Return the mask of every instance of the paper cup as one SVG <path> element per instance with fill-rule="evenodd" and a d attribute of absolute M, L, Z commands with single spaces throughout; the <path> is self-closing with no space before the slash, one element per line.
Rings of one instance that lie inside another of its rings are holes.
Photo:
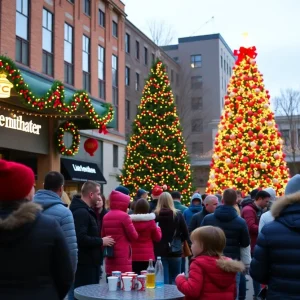
<path fill-rule="evenodd" d="M 119 278 L 115 276 L 112 276 L 108 277 L 108 285 L 109 291 L 117 291 L 118 281 Z"/>
<path fill-rule="evenodd" d="M 132 289 L 132 282 L 133 278 L 128 276 L 124 277 L 126 276 L 122 277 L 123 282 L 124 286 L 124 291 L 131 291 Z"/>

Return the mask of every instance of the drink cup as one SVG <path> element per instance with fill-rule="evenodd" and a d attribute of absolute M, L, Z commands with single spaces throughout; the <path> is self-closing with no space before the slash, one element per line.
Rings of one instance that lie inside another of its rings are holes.
<path fill-rule="evenodd" d="M 133 278 L 132 283 L 132 290 L 135 290 L 137 286 L 137 274 L 130 274 L 132 275 L 128 275 Z"/>
<path fill-rule="evenodd" d="M 108 285 L 109 291 L 115 291 L 117 290 L 118 282 L 118 277 L 114 276 L 110 276 L 109 278 L 108 276 Z"/>
<path fill-rule="evenodd" d="M 122 278 L 124 286 L 124 291 L 131 291 L 132 289 L 132 284 L 133 278 L 128 276 L 125 276 Z"/>
<path fill-rule="evenodd" d="M 118 277 L 118 289 L 122 288 L 121 287 L 121 271 L 113 271 L 112 274 L 112 276 Z"/>
<path fill-rule="evenodd" d="M 123 277 L 129 276 L 125 273 L 122 273 L 121 276 L 120 289 L 123 290 L 124 290 Z"/>
<path fill-rule="evenodd" d="M 146 275 L 141 275 L 137 276 L 137 288 L 135 288 L 139 291 L 145 291 L 146 289 Z"/>
<path fill-rule="evenodd" d="M 143 275 L 146 275 L 147 274 L 147 270 L 144 270 L 140 272 L 142 276 Z"/>

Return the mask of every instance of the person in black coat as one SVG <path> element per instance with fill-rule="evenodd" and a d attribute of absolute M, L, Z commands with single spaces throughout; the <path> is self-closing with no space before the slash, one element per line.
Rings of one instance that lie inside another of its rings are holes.
<path fill-rule="evenodd" d="M 31 202 L 34 194 L 34 174 L 31 169 L 23 165 L 11 162 L 0 160 L 0 278 L 0 298 L 4 300 L 31 300 L 35 299 L 52 300 L 63 300 L 72 285 L 73 279 L 73 270 L 67 244 L 63 233 L 59 225 L 56 220 L 40 213 L 43 208 L 39 205 Z"/>
<path fill-rule="evenodd" d="M 250 268 L 250 273 L 251 277 L 260 283 L 268 285 L 267 299 L 278 300 L 284 299 L 293 300 L 299 299 L 300 291 L 299 278 L 300 280 L 300 187 L 300 175 L 296 174 L 287 184 L 284 197 L 278 200 L 272 205 L 271 210 L 273 216 L 275 220 L 265 225 L 262 229 L 258 237 L 257 243 L 254 250 L 254 256 Z"/>
<path fill-rule="evenodd" d="M 97 217 L 93 209 L 98 201 L 101 200 L 100 185 L 92 181 L 86 181 L 82 187 L 81 192 L 81 198 L 77 196 L 74 197 L 70 206 L 70 209 L 73 214 L 78 247 L 78 262 L 74 286 L 75 288 L 81 286 L 99 283 L 102 246 L 111 246 L 114 244 L 114 240 L 110 237 L 101 238 L 99 235 L 99 229 L 97 221 Z"/>
<path fill-rule="evenodd" d="M 206 215 L 213 213 L 216 209 L 218 205 L 218 198 L 214 195 L 206 195 L 204 200 L 203 203 L 203 210 L 200 212 L 195 214 L 192 218 L 190 223 L 188 227 L 190 233 L 197 228 L 200 227 L 203 220 Z"/>

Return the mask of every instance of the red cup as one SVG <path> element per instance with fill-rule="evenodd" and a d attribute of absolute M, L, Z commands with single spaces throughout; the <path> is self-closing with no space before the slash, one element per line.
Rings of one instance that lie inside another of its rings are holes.
<path fill-rule="evenodd" d="M 132 283 L 132 290 L 135 290 L 137 287 L 137 276 L 139 275 L 135 274 L 131 274 L 127 275 L 133 278 Z"/>
<path fill-rule="evenodd" d="M 121 290 L 124 290 L 124 283 L 122 278 L 125 277 L 129 276 L 126 274 L 128 273 L 122 273 L 121 275 L 121 279 L 120 286 Z"/>
<path fill-rule="evenodd" d="M 140 272 L 142 276 L 143 275 L 146 275 L 148 273 L 147 270 L 144 270 Z"/>
<path fill-rule="evenodd" d="M 146 275 L 141 275 L 137 276 L 137 286 L 136 290 L 139 291 L 145 291 L 146 289 Z"/>

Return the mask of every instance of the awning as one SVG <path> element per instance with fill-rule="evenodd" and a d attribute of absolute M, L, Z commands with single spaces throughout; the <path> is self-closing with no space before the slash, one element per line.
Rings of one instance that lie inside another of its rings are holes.
<path fill-rule="evenodd" d="M 61 158 L 61 171 L 65 178 L 65 180 L 80 181 L 84 181 L 91 180 L 101 184 L 106 184 L 107 182 L 104 177 L 97 164 L 88 162 L 84 162 L 76 160 L 71 159 L 67 159 Z"/>

